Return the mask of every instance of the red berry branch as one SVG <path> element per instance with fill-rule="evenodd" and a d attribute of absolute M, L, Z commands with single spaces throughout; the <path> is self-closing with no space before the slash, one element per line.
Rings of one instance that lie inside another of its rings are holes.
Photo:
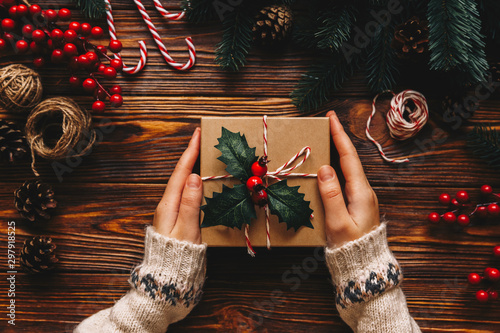
<path fill-rule="evenodd" d="M 494 301 L 498 299 L 498 291 L 494 287 L 497 282 L 500 281 L 500 271 L 496 268 L 491 267 L 487 267 L 484 271 L 483 276 L 477 273 L 470 273 L 468 276 L 468 280 L 471 285 L 475 285 L 484 284 L 483 289 L 476 291 L 476 299 L 480 302 L 485 303 L 483 302 Z M 493 250 L 495 257 L 500 257 L 500 246 L 496 246 Z"/>
<path fill-rule="evenodd" d="M 24 54 L 30 51 L 36 56 L 32 64 L 38 68 L 44 66 L 47 60 L 57 64 L 66 63 L 71 74 L 69 82 L 73 87 L 82 87 L 87 92 L 93 94 L 95 101 L 92 106 L 92 110 L 96 112 L 103 112 L 106 106 L 105 102 L 108 98 L 110 106 L 119 107 L 123 104 L 122 91 L 120 86 L 116 85 L 108 89 L 101 84 L 102 79 L 112 80 L 116 78 L 118 72 L 122 70 L 123 64 L 121 60 L 113 59 L 107 55 L 107 49 L 114 53 L 120 52 L 122 48 L 121 42 L 117 40 L 110 41 L 108 48 L 102 45 L 95 45 L 90 42 L 90 38 L 99 39 L 105 34 L 102 28 L 88 23 L 70 22 L 66 31 L 57 25 L 57 21 L 70 21 L 72 14 L 69 9 L 63 8 L 58 11 L 50 9 L 43 11 L 39 5 L 16 4 L 15 0 L 0 0 L 0 8 L 2 12 L 2 17 L 10 16 L 1 20 L 0 51 L 8 51 L 10 45 L 11 50 L 18 54 Z M 108 66 L 103 61 L 109 62 Z"/>
<path fill-rule="evenodd" d="M 257 205 L 261 207 L 265 206 L 268 201 L 268 196 L 263 183 L 262 177 L 267 174 L 267 164 L 270 162 L 267 160 L 267 156 L 262 156 L 260 159 L 252 164 L 251 169 L 253 176 L 248 179 L 246 183 L 246 187 L 252 194 L 252 201 Z"/>
<path fill-rule="evenodd" d="M 496 217 L 500 216 L 500 208 L 498 199 L 500 198 L 500 194 L 493 193 L 493 188 L 489 185 L 483 185 L 481 188 L 482 195 L 486 198 L 495 198 L 490 202 L 474 204 L 470 202 L 470 198 L 468 192 L 463 190 L 457 192 L 454 199 L 447 193 L 442 193 L 439 197 L 439 203 L 448 207 L 448 211 L 442 214 L 435 212 L 430 213 L 428 216 L 428 220 L 432 223 L 437 223 L 442 220 L 448 223 L 456 223 L 463 227 L 468 226 L 471 222 L 471 218 L 485 219 L 489 217 Z"/>

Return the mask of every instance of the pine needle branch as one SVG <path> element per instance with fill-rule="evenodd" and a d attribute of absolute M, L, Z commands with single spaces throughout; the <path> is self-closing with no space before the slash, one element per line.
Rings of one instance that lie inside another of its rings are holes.
<path fill-rule="evenodd" d="M 397 75 L 399 74 L 397 67 L 397 57 L 391 45 L 393 37 L 394 25 L 391 24 L 385 27 L 380 27 L 373 38 L 368 51 L 367 68 L 367 76 L 369 85 L 372 92 L 377 93 L 385 90 L 392 89 L 396 82 Z"/>
<path fill-rule="evenodd" d="M 496 129 L 492 128 L 489 126 L 482 126 L 478 125 L 480 126 L 475 126 L 473 130 L 468 134 L 467 139 L 467 146 L 473 150 L 473 154 L 486 161 L 487 164 L 496 168 L 500 168 L 500 136 Z"/>
<path fill-rule="evenodd" d="M 345 42 L 350 38 L 352 26 L 356 20 L 354 7 L 347 6 L 339 10 L 338 8 L 322 13 L 318 19 L 320 23 L 318 31 L 316 32 L 314 36 L 317 41 L 317 45 L 319 49 L 337 51 L 342 45 Z"/>
<path fill-rule="evenodd" d="M 248 53 L 251 45 L 252 37 L 252 28 L 254 23 L 254 19 L 245 8 L 238 8 L 228 14 L 224 21 L 225 28 L 221 42 L 217 45 L 215 62 L 226 70 L 237 71 L 246 64 L 246 56 Z"/>
<path fill-rule="evenodd" d="M 489 34 L 492 39 L 499 39 L 500 29 L 500 1 L 496 0 L 480 0 L 479 3 L 480 8 L 485 25 Z"/>
<path fill-rule="evenodd" d="M 197 24 L 209 21 L 217 18 L 216 12 L 213 5 L 213 0 L 182 0 L 182 8 L 186 13 L 186 17 L 189 21 Z"/>
<path fill-rule="evenodd" d="M 353 56 L 349 62 L 342 53 L 338 52 L 321 64 L 313 65 L 309 71 L 302 77 L 295 87 L 294 91 L 290 95 L 293 104 L 300 110 L 304 112 L 315 109 L 327 102 L 332 92 L 341 88 L 346 79 L 352 75 L 352 73 L 357 66 L 357 55 Z"/>
<path fill-rule="evenodd" d="M 99 19 L 105 16 L 106 14 L 106 5 L 104 1 L 105 0 L 73 0 L 74 2 L 77 6 L 87 18 L 94 19 Z"/>

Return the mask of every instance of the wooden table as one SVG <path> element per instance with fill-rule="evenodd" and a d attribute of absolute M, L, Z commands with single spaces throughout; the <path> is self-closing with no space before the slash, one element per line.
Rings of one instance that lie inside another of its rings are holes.
<path fill-rule="evenodd" d="M 214 47 L 220 39 L 220 24 L 193 25 L 182 22 L 164 22 L 152 8 L 152 2 L 145 2 L 173 57 L 184 62 L 187 53 L 183 38 L 191 34 L 196 45 L 198 57 L 196 67 L 187 72 L 178 72 L 166 66 L 131 1 L 120 0 L 113 3 L 118 35 L 124 43 L 126 60 L 131 64 L 138 56 L 137 40 L 146 39 L 149 49 L 147 68 L 137 76 L 120 77 L 115 81 L 123 86 L 125 101 L 124 107 L 93 116 L 97 129 L 102 121 L 108 120 L 115 126 L 72 173 L 64 174 L 62 183 L 58 181 L 48 162 L 37 163 L 43 179 L 53 185 L 58 203 L 57 213 L 50 221 L 33 226 L 20 218 L 13 205 L 13 191 L 27 179 L 34 178 L 27 161 L 15 167 L 2 166 L 0 196 L 2 276 L 6 269 L 6 243 L 7 221 L 16 221 L 16 245 L 19 250 L 26 237 L 39 234 L 51 235 L 57 245 L 60 263 L 52 274 L 31 277 L 19 271 L 16 280 L 16 323 L 15 332 L 64 332 L 97 311 L 113 305 L 128 288 L 127 279 L 131 268 L 142 260 L 144 227 L 151 222 L 153 212 L 174 167 L 202 116 L 301 116 L 287 97 L 294 85 L 314 59 L 313 55 L 292 46 L 279 55 L 256 50 L 250 54 L 246 68 L 239 73 L 224 73 L 214 63 Z M 500 189 L 500 174 L 474 157 L 465 146 L 465 134 L 475 123 L 490 123 L 499 127 L 500 102 L 492 98 L 482 101 L 479 109 L 466 125 L 453 131 L 436 110 L 439 105 L 432 90 L 428 89 L 424 78 L 415 78 L 413 89 L 422 88 L 431 101 L 431 120 L 417 138 L 403 142 L 395 142 L 389 137 L 380 113 L 374 118 L 373 130 L 391 156 L 409 155 L 413 163 L 400 167 L 384 163 L 375 149 L 363 134 L 372 99 L 361 73 L 350 80 L 328 105 L 306 116 L 322 116 L 330 109 L 335 109 L 356 146 L 368 177 L 379 198 L 381 211 L 389 221 L 389 242 L 405 273 L 404 289 L 411 313 L 425 332 L 498 332 L 500 328 L 500 303 L 480 306 L 474 296 L 477 287 L 468 286 L 466 278 L 469 272 L 480 272 L 489 265 L 500 266 L 500 261 L 491 255 L 493 246 L 499 244 L 500 226 L 473 226 L 458 232 L 448 225 L 430 226 L 426 219 L 428 213 L 440 208 L 436 197 L 443 191 L 454 193 L 459 189 L 469 190 L 473 198 L 478 198 L 478 188 L 486 182 Z M 340 319 L 334 306 L 333 291 L 325 265 L 321 262 L 307 272 L 301 267 L 315 253 L 313 248 L 276 248 L 271 251 L 260 250 L 256 258 L 250 258 L 242 247 L 208 250 L 208 270 L 203 299 L 186 320 L 171 326 L 171 332 L 348 332 L 349 328 Z M 91 107 L 91 97 L 69 87 L 66 69 L 51 65 L 41 70 L 46 96 L 70 96 L 87 109 Z M 2 277 L 0 297 L 1 331 L 9 331 L 6 321 L 7 289 L 6 278 Z M 2 57 L 2 65 L 17 62 L 29 63 L 31 56 L 21 57 Z M 24 118 L 1 110 L 1 117 L 22 122 Z M 432 138 L 435 128 L 444 131 L 446 138 Z M 60 0 L 49 4 L 74 8 L 69 2 Z M 175 2 L 170 9 L 179 8 Z"/>

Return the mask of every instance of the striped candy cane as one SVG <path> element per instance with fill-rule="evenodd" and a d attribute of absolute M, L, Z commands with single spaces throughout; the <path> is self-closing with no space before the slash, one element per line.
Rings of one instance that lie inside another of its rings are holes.
<path fill-rule="evenodd" d="M 113 58 L 120 60 L 123 65 L 123 72 L 129 74 L 135 74 L 142 70 L 146 64 L 147 58 L 147 48 L 145 43 L 142 39 L 140 42 L 139 40 L 140 54 L 140 58 L 136 66 L 130 67 L 131 66 L 126 66 L 121 57 L 121 53 L 115 53 Z M 111 40 L 117 40 L 116 31 L 114 20 L 112 14 L 112 8 L 109 0 L 104 0 L 107 8 L 106 11 L 107 20 L 108 28 Z"/>
<path fill-rule="evenodd" d="M 159 0 L 153 0 L 156 8 L 161 15 L 168 19 L 173 20 L 178 20 L 182 19 L 185 15 L 185 13 L 184 11 L 177 13 L 171 13 L 165 9 Z"/>

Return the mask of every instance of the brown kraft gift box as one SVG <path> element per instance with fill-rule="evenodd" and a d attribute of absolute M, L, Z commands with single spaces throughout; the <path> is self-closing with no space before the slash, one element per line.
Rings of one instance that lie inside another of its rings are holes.
<path fill-rule="evenodd" d="M 312 149 L 309 158 L 299 167 L 291 172 L 316 174 L 321 165 L 330 164 L 330 134 L 328 118 L 312 118 L 268 117 L 268 157 L 270 161 L 268 165 L 268 170 L 273 171 L 288 161 L 304 147 L 308 146 Z M 222 153 L 215 147 L 224 127 L 230 131 L 244 134 L 250 147 L 256 147 L 256 155 L 263 156 L 263 117 L 240 117 L 236 118 L 222 117 L 203 117 L 201 121 L 201 138 L 200 169 L 201 177 L 225 175 L 226 164 L 217 159 Z M 285 223 L 279 223 L 277 216 L 270 214 L 270 237 L 272 246 L 308 247 L 325 245 L 324 216 L 324 211 L 317 184 L 317 178 L 294 177 L 279 177 L 283 179 L 288 179 L 288 186 L 300 186 L 299 192 L 305 194 L 305 200 L 310 202 L 314 217 L 311 222 L 315 229 L 301 227 L 297 232 L 292 228 L 288 231 Z M 245 225 L 240 229 L 224 226 L 202 227 L 202 240 L 210 246 L 231 247 L 246 247 L 244 233 Z M 266 246 L 266 237 L 265 214 L 264 209 L 256 206 L 257 220 L 251 220 L 249 236 L 252 246 Z M 211 198 L 214 192 L 221 192 L 223 184 L 230 187 L 241 183 L 238 179 L 230 178 L 219 180 L 204 180 L 203 185 L 203 196 Z M 270 184 L 276 181 L 269 178 Z M 201 221 L 204 219 L 201 212 Z"/>

